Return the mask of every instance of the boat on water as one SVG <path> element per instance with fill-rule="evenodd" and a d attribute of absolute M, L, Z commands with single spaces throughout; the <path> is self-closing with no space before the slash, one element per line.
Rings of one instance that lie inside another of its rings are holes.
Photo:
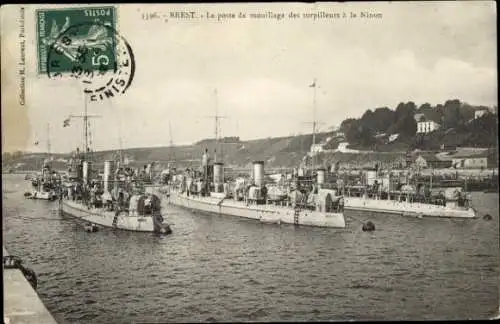
<path fill-rule="evenodd" d="M 413 185 L 403 181 L 396 184 L 368 173 L 368 181 L 363 185 L 344 186 L 325 182 L 326 174 L 324 169 L 316 169 L 316 176 L 295 176 L 296 182 L 305 181 L 308 187 L 304 190 L 297 190 L 298 185 L 276 186 L 263 183 L 263 161 L 254 161 L 253 180 L 249 182 L 238 178 L 234 183 L 225 183 L 223 176 L 223 163 L 215 163 L 207 169 L 205 156 L 202 160 L 203 169 L 210 171 L 199 174 L 192 170 L 178 174 L 168 171 L 162 173 L 164 183 L 168 180 L 169 185 L 158 186 L 157 193 L 165 197 L 167 202 L 174 205 L 200 211 L 255 219 L 263 222 L 296 224 L 327 227 L 345 227 L 343 211 L 347 210 L 398 215 L 408 217 L 422 218 L 427 217 L 472 219 L 479 217 L 472 205 L 470 196 L 462 187 L 430 188 L 428 184 Z M 213 190 L 222 185 L 222 189 Z M 213 175 L 213 180 L 208 181 Z"/>
<path fill-rule="evenodd" d="M 269 184 L 264 183 L 264 161 L 257 161 L 253 162 L 253 174 L 252 179 L 239 178 L 232 182 L 225 181 L 223 163 L 217 162 L 211 164 L 206 150 L 202 158 L 201 171 L 189 170 L 179 173 L 168 172 L 167 185 L 154 186 L 157 193 L 164 196 L 169 204 L 195 211 L 253 219 L 265 223 L 272 223 L 279 224 L 283 223 L 310 226 L 340 228 L 346 228 L 346 223 L 344 218 L 342 196 L 336 196 L 334 191 L 322 189 L 314 185 L 309 191 L 300 190 L 297 185 L 288 187 Z"/>
<path fill-rule="evenodd" d="M 24 196 L 28 199 L 38 199 L 51 201 L 55 201 L 58 197 L 57 191 L 58 173 L 51 169 L 50 162 L 49 160 L 45 160 L 42 169 L 41 173 L 38 174 L 31 179 L 32 189 L 31 191 L 25 192 Z"/>
<path fill-rule="evenodd" d="M 411 201 L 411 196 L 396 192 L 395 195 L 402 198 L 384 199 L 374 198 L 365 196 L 361 197 L 345 197 L 345 208 L 348 210 L 353 210 L 394 214 L 411 217 L 431 217 L 454 218 L 477 218 L 477 213 L 474 208 L 470 207 L 459 206 L 455 201 L 446 201 L 445 205 L 431 204 L 432 203 L 415 202 Z"/>
<path fill-rule="evenodd" d="M 402 183 L 400 182 L 395 183 L 388 173 L 381 176 L 375 171 L 367 171 L 365 174 L 366 180 L 364 185 L 341 186 L 339 191 L 344 195 L 345 206 L 346 210 L 352 210 L 393 214 L 412 217 L 472 218 L 478 218 L 476 210 L 472 207 L 470 195 L 461 187 L 431 188 L 429 184 L 410 184 L 406 181 Z"/>
<path fill-rule="evenodd" d="M 103 179 L 91 178 L 91 161 L 81 161 L 77 158 L 72 160 L 73 168 L 69 170 L 69 180 L 64 184 L 62 197 L 59 201 L 60 211 L 64 214 L 71 216 L 83 222 L 85 226 L 91 228 L 95 225 L 122 230 L 141 232 L 152 232 L 162 234 L 169 234 L 173 231 L 162 214 L 161 198 L 156 194 L 146 193 L 143 186 L 142 188 L 134 174 L 128 174 L 121 168 L 117 169 L 115 174 L 113 170 L 115 165 L 114 161 L 105 161 Z M 75 172 L 82 175 L 75 176 Z M 110 189 L 113 183 L 114 188 Z"/>
<path fill-rule="evenodd" d="M 164 197 L 169 204 L 191 210 L 257 220 L 264 223 L 285 223 L 299 225 L 340 228 L 345 228 L 346 224 L 343 212 L 343 201 L 341 196 L 336 196 L 335 191 L 325 190 L 314 184 L 306 188 L 300 187 L 296 182 L 292 185 L 275 185 L 265 182 L 264 161 L 253 161 L 252 178 L 239 178 L 229 182 L 224 177 L 224 162 L 217 162 L 217 148 L 215 148 L 213 162 L 209 157 L 207 148 L 201 159 L 200 169 L 188 169 L 183 172 L 177 172 L 173 167 L 161 173 L 162 183 L 152 187 L 154 192 Z M 219 143 L 219 120 L 224 117 L 217 114 L 218 109 L 216 104 L 215 124 L 215 135 L 216 147 Z M 217 103 L 217 89 L 215 89 L 216 102 Z M 222 157 L 222 145 L 220 151 Z M 314 85 L 314 96 L 316 89 Z"/>
<path fill-rule="evenodd" d="M 109 160 L 104 162 L 104 171 L 101 176 L 93 167 L 91 150 L 89 146 L 88 129 L 89 125 L 88 119 L 96 116 L 87 114 L 87 100 L 86 98 L 84 114 L 80 116 L 71 116 L 77 118 L 82 118 L 85 134 L 84 153 L 80 154 L 78 147 L 70 160 L 67 175 L 67 180 L 60 185 L 61 192 L 59 203 L 60 212 L 83 222 L 86 230 L 96 228 L 95 225 L 122 230 L 140 232 L 150 232 L 162 234 L 169 234 L 173 231 L 162 213 L 162 206 L 160 196 L 145 192 L 142 180 L 137 169 L 134 173 L 130 167 L 122 167 L 123 159 L 119 161 Z"/>
<path fill-rule="evenodd" d="M 47 151 L 48 157 L 44 159 L 42 165 L 41 172 L 32 176 L 28 174 L 25 176 L 25 180 L 31 181 L 32 187 L 33 189 L 31 191 L 25 192 L 24 196 L 28 199 L 39 199 L 43 200 L 54 201 L 58 198 L 57 189 L 60 176 L 56 171 L 52 169 L 51 164 L 52 159 L 51 155 L 50 134 L 50 124 L 47 124 Z"/>

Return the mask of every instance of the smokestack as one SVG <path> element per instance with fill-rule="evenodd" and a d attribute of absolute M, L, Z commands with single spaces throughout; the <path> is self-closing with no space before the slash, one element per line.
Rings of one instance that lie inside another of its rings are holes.
<path fill-rule="evenodd" d="M 206 148 L 204 153 L 202 156 L 202 167 L 203 177 L 207 182 L 208 180 L 208 168 L 209 160 L 208 149 Z"/>
<path fill-rule="evenodd" d="M 323 185 L 325 181 L 325 170 L 323 169 L 318 169 L 317 172 L 317 184 L 319 185 Z"/>
<path fill-rule="evenodd" d="M 205 149 L 205 151 L 202 157 L 202 167 L 205 168 L 209 165 L 208 164 L 209 160 L 208 162 L 209 157 L 208 153 L 208 149 Z"/>
<path fill-rule="evenodd" d="M 254 162 L 253 163 L 253 179 L 256 186 L 260 187 L 264 185 L 264 161 L 256 161 Z"/>
<path fill-rule="evenodd" d="M 114 171 L 114 161 L 110 160 L 108 160 L 104 162 L 104 173 L 103 177 L 104 187 L 104 192 L 110 192 L 111 188 L 109 182 L 113 177 Z"/>
<path fill-rule="evenodd" d="M 213 178 L 215 190 L 215 192 L 219 192 L 220 186 L 224 183 L 223 164 L 224 163 L 219 162 L 215 162 L 213 168 L 214 166 L 213 173 Z"/>
<path fill-rule="evenodd" d="M 89 178 L 91 169 L 91 162 L 89 161 L 83 161 L 83 165 L 82 172 L 83 183 L 86 184 L 89 182 Z"/>
<path fill-rule="evenodd" d="M 152 163 L 148 163 L 145 170 L 146 174 L 146 178 L 149 182 L 151 180 L 152 170 Z"/>

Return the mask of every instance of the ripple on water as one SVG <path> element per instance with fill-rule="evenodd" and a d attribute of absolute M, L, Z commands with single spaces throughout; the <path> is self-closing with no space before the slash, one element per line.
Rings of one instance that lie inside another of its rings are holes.
<path fill-rule="evenodd" d="M 354 229 L 344 231 L 288 226 L 269 226 L 250 221 L 238 221 L 230 217 L 209 217 L 173 209 L 170 218 L 175 224 L 174 233 L 167 238 L 103 230 L 89 236 L 71 221 L 35 221 L 28 226 L 22 217 L 52 217 L 51 204 L 23 200 L 23 180 L 4 176 L 4 203 L 3 207 L 4 241 L 9 252 L 21 256 L 37 273 L 40 282 L 38 292 L 59 323 L 203 322 L 363 320 L 455 319 L 488 317 L 498 306 L 498 222 L 455 222 L 429 219 L 413 220 L 390 216 L 363 214 L 358 218 L 375 220 L 378 230 L 373 233 L 362 232 L 358 224 L 353 223 Z M 498 195 L 475 196 L 475 204 L 482 207 L 481 213 L 498 214 Z M 16 180 L 21 188 L 15 190 Z"/>

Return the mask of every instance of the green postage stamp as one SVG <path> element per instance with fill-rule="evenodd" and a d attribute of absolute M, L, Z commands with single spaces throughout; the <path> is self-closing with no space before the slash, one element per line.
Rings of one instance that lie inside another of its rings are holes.
<path fill-rule="evenodd" d="M 92 71 L 110 69 L 116 65 L 117 58 L 116 53 L 116 33 L 112 32 L 116 27 L 116 9 L 112 6 L 101 6 L 99 7 L 86 7 L 38 9 L 36 13 L 38 73 L 41 74 L 50 72 L 63 74 L 73 72 L 76 62 L 82 70 Z M 50 61 L 50 55 L 55 51 L 59 55 L 60 59 Z"/>

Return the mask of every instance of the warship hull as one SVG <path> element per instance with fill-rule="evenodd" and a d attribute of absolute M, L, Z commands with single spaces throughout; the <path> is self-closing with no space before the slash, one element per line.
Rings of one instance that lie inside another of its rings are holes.
<path fill-rule="evenodd" d="M 296 210 L 290 207 L 277 205 L 268 205 L 248 204 L 242 201 L 236 201 L 232 199 L 213 197 L 188 196 L 185 194 L 174 191 L 170 191 L 169 196 L 164 200 L 169 204 L 190 210 L 244 218 L 257 220 L 264 223 L 273 223 L 278 224 L 282 223 L 308 226 L 341 228 L 345 228 L 346 225 L 343 213 L 330 213 L 318 211 L 303 210 Z"/>
<path fill-rule="evenodd" d="M 87 222 L 105 227 L 113 228 L 130 231 L 141 232 L 156 232 L 153 219 L 151 216 L 129 215 L 126 213 L 119 213 L 118 215 L 114 212 L 105 210 L 101 208 L 89 208 L 78 202 L 70 200 L 63 200 L 60 204 L 60 209 L 62 213 L 78 219 L 82 221 Z"/>
<path fill-rule="evenodd" d="M 366 199 L 361 197 L 344 197 L 345 209 L 368 212 L 374 212 L 391 214 L 395 214 L 403 216 L 428 217 L 455 218 L 473 218 L 477 217 L 477 213 L 473 208 L 457 207 L 452 207 L 422 203 L 391 200 Z"/>

